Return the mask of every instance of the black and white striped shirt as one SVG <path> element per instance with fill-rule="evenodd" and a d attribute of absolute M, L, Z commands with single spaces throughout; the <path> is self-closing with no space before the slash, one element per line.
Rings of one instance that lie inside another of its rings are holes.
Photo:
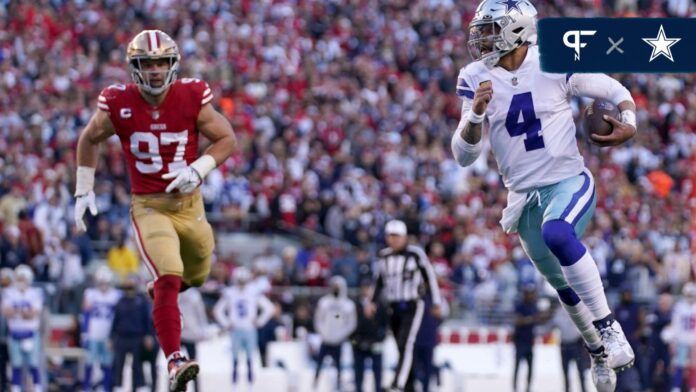
<path fill-rule="evenodd" d="M 400 251 L 395 251 L 389 247 L 381 250 L 378 254 L 379 258 L 377 266 L 377 280 L 372 300 L 377 300 L 383 291 L 387 302 L 411 301 L 421 299 L 421 286 L 426 285 L 434 304 L 440 304 L 440 294 L 433 268 L 423 249 L 417 246 L 409 245 Z"/>

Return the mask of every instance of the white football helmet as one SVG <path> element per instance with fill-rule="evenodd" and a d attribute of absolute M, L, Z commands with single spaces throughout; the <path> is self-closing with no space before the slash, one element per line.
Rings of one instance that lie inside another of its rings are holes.
<path fill-rule="evenodd" d="M 16 282 L 25 284 L 27 286 L 32 284 L 34 279 L 34 274 L 32 268 L 26 265 L 22 264 L 14 268 L 15 278 Z"/>
<path fill-rule="evenodd" d="M 248 268 L 239 266 L 233 272 L 233 283 L 236 285 L 243 285 L 247 283 L 251 280 L 251 273 Z"/>
<path fill-rule="evenodd" d="M 682 290 L 682 294 L 685 300 L 689 302 L 690 303 L 696 302 L 696 283 L 692 282 L 688 282 L 683 286 Z"/>
<path fill-rule="evenodd" d="M 490 69 L 496 66 L 500 58 L 526 43 L 536 44 L 537 38 L 536 17 L 538 13 L 529 0 L 484 0 L 478 6 L 474 17 L 469 25 L 469 36 L 468 45 L 470 53 L 475 61 L 481 60 Z"/>
<path fill-rule="evenodd" d="M 111 285 L 113 278 L 113 274 L 108 266 L 102 265 L 95 270 L 93 278 L 94 278 L 94 282 L 98 285 Z"/>

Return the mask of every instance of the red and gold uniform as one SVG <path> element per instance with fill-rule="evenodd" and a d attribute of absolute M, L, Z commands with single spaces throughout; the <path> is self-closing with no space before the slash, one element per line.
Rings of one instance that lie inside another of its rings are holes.
<path fill-rule="evenodd" d="M 127 164 L 133 196 L 131 214 L 137 242 L 146 265 L 154 277 L 169 274 L 182 276 L 184 282 L 190 285 L 200 285 L 208 275 L 214 243 L 212 230 L 206 219 L 201 196 L 197 190 L 190 194 L 174 193 L 164 193 L 169 181 L 161 178 L 163 174 L 177 171 L 191 164 L 198 156 L 199 133 L 196 124 L 201 108 L 212 100 L 213 95 L 207 83 L 198 79 L 182 79 L 176 81 L 170 86 L 166 96 L 160 105 L 152 106 L 142 97 L 136 84 L 110 86 L 103 90 L 98 99 L 98 108 L 107 112 L 120 141 Z"/>

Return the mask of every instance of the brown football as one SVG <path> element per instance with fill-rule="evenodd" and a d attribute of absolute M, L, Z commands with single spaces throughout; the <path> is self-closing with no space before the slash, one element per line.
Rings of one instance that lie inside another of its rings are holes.
<path fill-rule="evenodd" d="M 585 128 L 589 134 L 607 135 L 611 134 L 613 128 L 612 124 L 604 119 L 603 116 L 607 115 L 620 121 L 620 112 L 616 105 L 606 100 L 600 99 L 596 99 L 586 109 L 584 119 Z"/>

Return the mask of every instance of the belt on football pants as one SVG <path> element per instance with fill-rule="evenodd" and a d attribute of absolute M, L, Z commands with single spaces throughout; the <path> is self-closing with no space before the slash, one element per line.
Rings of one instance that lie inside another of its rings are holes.
<path fill-rule="evenodd" d="M 133 205 L 137 205 L 148 208 L 173 212 L 180 211 L 194 206 L 201 198 L 200 192 L 197 188 L 193 193 L 187 194 L 169 194 L 163 193 L 153 194 L 133 195 Z"/>

